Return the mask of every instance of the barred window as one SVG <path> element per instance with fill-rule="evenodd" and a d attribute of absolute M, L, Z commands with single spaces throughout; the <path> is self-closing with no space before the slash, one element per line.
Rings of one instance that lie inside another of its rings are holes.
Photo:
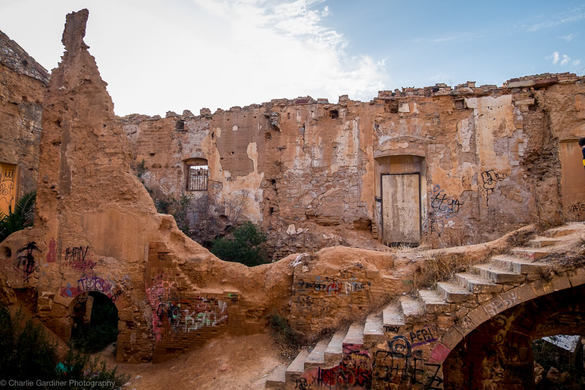
<path fill-rule="evenodd" d="M 206 191 L 208 188 L 208 168 L 207 161 L 203 159 L 193 159 L 185 163 L 188 169 L 187 174 L 187 191 Z"/>

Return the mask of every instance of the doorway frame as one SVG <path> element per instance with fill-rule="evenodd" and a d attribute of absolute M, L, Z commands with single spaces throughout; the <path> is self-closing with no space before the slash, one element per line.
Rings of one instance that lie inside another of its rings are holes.
<path fill-rule="evenodd" d="M 419 246 L 422 240 L 423 231 L 422 230 L 422 202 L 421 179 L 421 172 L 408 172 L 404 173 L 384 173 L 380 174 L 380 190 L 381 194 L 380 198 L 381 208 L 382 211 L 380 217 L 381 217 L 382 237 L 382 245 L 393 247 L 392 243 L 386 243 L 385 239 L 384 208 L 384 193 L 383 176 L 395 176 L 414 175 L 418 175 L 418 191 L 419 199 L 418 203 L 419 209 L 419 240 L 416 246 Z"/>

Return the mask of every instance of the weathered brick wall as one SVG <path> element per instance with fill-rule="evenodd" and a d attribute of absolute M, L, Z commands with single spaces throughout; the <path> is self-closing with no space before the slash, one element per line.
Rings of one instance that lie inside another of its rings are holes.
<path fill-rule="evenodd" d="M 348 230 L 370 228 L 373 236 L 382 232 L 380 175 L 409 170 L 412 166 L 399 156 L 416 156 L 420 162 L 415 168 L 421 175 L 422 242 L 439 247 L 474 243 L 494 238 L 521 225 L 537 221 L 556 223 L 568 217 L 568 211 L 580 193 L 576 183 L 560 186 L 568 172 L 560 163 L 559 142 L 574 143 L 585 122 L 580 96 L 585 93 L 584 79 L 568 74 L 535 76 L 520 80 L 512 80 L 500 88 L 492 86 L 477 87 L 472 83 L 452 88 L 445 86 L 380 93 L 371 103 L 361 103 L 342 97 L 337 105 L 308 98 L 274 100 L 268 103 L 212 113 L 205 109 L 200 116 L 168 114 L 167 118 L 123 117 L 125 131 L 132 141 L 136 162 L 143 162 L 146 169 L 146 185 L 177 197 L 183 194 L 193 197 L 193 193 L 186 192 L 184 160 L 195 157 L 208 159 L 210 186 L 206 200 L 209 218 L 217 220 L 229 219 L 230 208 L 239 203 L 242 218 L 261 224 L 273 240 L 302 242 L 304 236 L 284 237 L 284 231 L 290 224 L 313 231 L 315 226 L 338 227 Z M 321 243 L 318 236 L 310 241 L 318 248 Z"/>

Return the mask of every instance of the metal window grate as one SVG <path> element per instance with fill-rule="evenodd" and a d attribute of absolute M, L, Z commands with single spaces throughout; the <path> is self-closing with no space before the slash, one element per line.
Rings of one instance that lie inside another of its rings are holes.
<path fill-rule="evenodd" d="M 206 191 L 208 188 L 208 166 L 189 166 L 189 172 L 187 190 L 190 191 Z"/>

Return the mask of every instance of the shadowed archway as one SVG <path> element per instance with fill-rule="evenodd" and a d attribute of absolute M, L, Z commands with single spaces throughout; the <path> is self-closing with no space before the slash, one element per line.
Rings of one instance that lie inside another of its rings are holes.
<path fill-rule="evenodd" d="M 527 301 L 502 312 L 478 327 L 461 340 L 443 363 L 444 389 L 487 389 L 496 388 L 501 389 L 514 388 L 531 389 L 535 388 L 532 342 L 543 337 L 561 334 L 585 336 L 585 285 L 559 291 Z"/>
<path fill-rule="evenodd" d="M 85 352 L 91 353 L 100 351 L 117 340 L 118 332 L 118 310 L 110 298 L 102 293 L 97 291 L 92 291 L 80 295 L 75 298 L 71 305 L 71 318 L 72 322 L 71 335 L 71 341 L 73 346 Z"/>

